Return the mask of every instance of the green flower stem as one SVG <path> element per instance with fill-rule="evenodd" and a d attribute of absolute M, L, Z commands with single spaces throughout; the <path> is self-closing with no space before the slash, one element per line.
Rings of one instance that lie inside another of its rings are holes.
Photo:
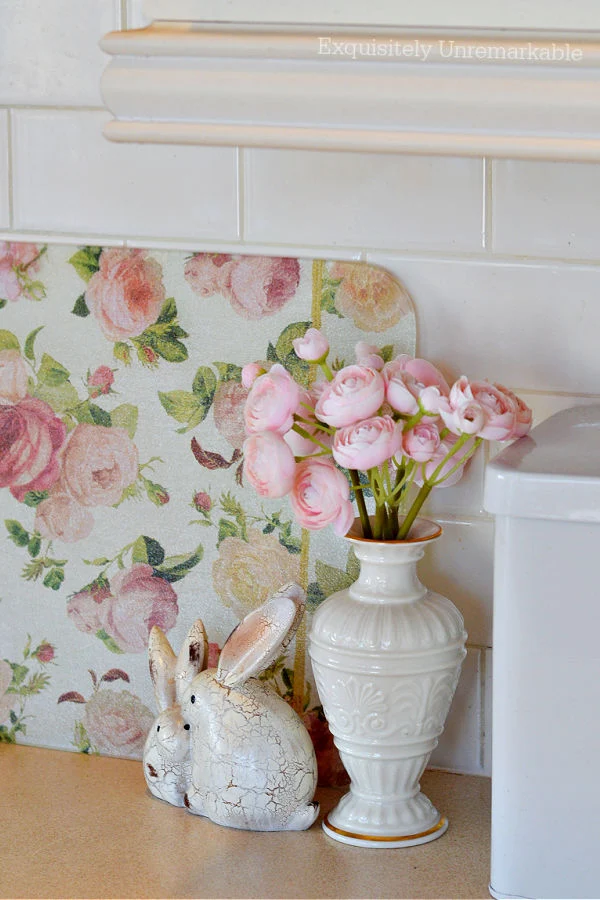
<path fill-rule="evenodd" d="M 422 486 L 409 511 L 399 529 L 397 535 L 397 540 L 405 540 L 423 504 L 429 495 L 433 487 L 433 484 L 425 482 Z"/>
<path fill-rule="evenodd" d="M 328 434 L 332 435 L 335 433 L 335 429 L 323 423 L 318 420 L 305 418 L 295 413 L 295 421 L 310 425 Z M 312 408 L 304 404 L 300 404 L 312 412 L 315 412 Z"/>
<path fill-rule="evenodd" d="M 415 427 L 424 416 L 424 410 L 419 407 L 419 411 L 412 416 L 406 420 L 403 426 L 403 431 L 405 432 Z"/>
<path fill-rule="evenodd" d="M 456 464 L 444 477 L 434 483 L 438 484 L 450 477 L 452 475 L 471 458 L 481 444 L 483 440 L 482 438 L 476 438 L 474 445 Z"/>
<path fill-rule="evenodd" d="M 307 430 L 303 428 L 296 422 L 292 427 L 294 431 L 304 438 L 309 440 L 317 446 L 321 448 L 329 454 L 331 453 L 331 448 L 321 442 L 307 431 Z"/>
<path fill-rule="evenodd" d="M 436 483 L 439 474 L 440 474 L 448 460 L 460 450 L 460 449 L 474 436 L 462 433 L 451 449 L 441 461 L 428 480 L 432 486 Z M 449 474 L 443 478 L 449 477 Z"/>
<path fill-rule="evenodd" d="M 355 496 L 362 527 L 364 537 L 370 540 L 373 536 L 371 526 L 362 490 L 358 473 L 356 470 L 349 470 L 349 476 L 355 491 Z"/>
<path fill-rule="evenodd" d="M 333 372 L 327 363 L 325 359 L 318 361 L 318 365 L 319 364 L 325 376 L 328 381 L 332 381 L 334 378 Z"/>

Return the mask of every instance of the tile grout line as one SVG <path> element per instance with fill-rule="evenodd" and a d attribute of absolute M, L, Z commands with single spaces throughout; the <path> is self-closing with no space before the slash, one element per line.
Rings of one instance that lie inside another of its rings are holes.
<path fill-rule="evenodd" d="M 14 224 L 14 179 L 13 162 L 14 158 L 13 149 L 13 131 L 12 110 L 8 108 L 7 119 L 7 198 L 9 226 L 12 231 Z"/>
<path fill-rule="evenodd" d="M 120 10 L 119 8 L 120 15 L 120 19 L 119 30 L 128 30 L 128 17 L 127 0 L 120 0 Z"/>
<path fill-rule="evenodd" d="M 483 214 L 483 247 L 491 256 L 493 253 L 492 247 L 493 209 L 493 160 L 485 156 L 483 160 L 484 191 Z"/>
<path fill-rule="evenodd" d="M 245 219 L 246 204 L 245 203 L 245 184 L 246 180 L 245 165 L 245 151 L 243 147 L 236 147 L 237 179 L 237 215 L 238 219 L 237 228 L 238 235 L 241 242 L 245 241 L 246 224 Z"/>

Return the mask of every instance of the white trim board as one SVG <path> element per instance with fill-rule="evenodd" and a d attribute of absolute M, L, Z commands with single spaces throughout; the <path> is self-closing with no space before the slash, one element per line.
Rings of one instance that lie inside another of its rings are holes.
<path fill-rule="evenodd" d="M 102 40 L 102 48 L 113 57 L 102 78 L 103 99 L 115 118 L 104 130 L 108 139 L 125 141 L 384 152 L 397 152 L 600 161 L 600 44 L 590 39 L 573 40 L 450 36 L 446 34 L 405 32 L 320 34 L 300 28 L 258 29 L 161 22 L 139 31 L 115 32 Z"/>

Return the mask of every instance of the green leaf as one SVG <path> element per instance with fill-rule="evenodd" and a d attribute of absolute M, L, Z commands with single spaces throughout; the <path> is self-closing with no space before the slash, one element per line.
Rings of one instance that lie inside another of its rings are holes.
<path fill-rule="evenodd" d="M 41 549 L 41 536 L 38 534 L 34 534 L 30 539 L 28 545 L 28 551 L 31 557 L 37 557 Z"/>
<path fill-rule="evenodd" d="M 201 421 L 205 418 L 212 404 L 216 390 L 217 382 L 215 374 L 209 367 L 201 366 L 197 371 L 192 386 L 192 393 L 199 399 L 203 413 Z"/>
<path fill-rule="evenodd" d="M 29 543 L 30 535 L 28 531 L 16 520 L 5 520 L 5 525 L 9 533 L 10 539 L 18 546 L 24 547 Z"/>
<path fill-rule="evenodd" d="M 159 399 L 167 414 L 178 422 L 187 423 L 200 411 L 202 414 L 200 422 L 206 414 L 201 397 L 191 392 L 178 390 L 167 392 L 158 392 Z"/>
<path fill-rule="evenodd" d="M 85 294 L 81 294 L 77 299 L 71 313 L 79 317 L 84 318 L 90 315 L 90 311 L 85 298 Z"/>
<path fill-rule="evenodd" d="M 221 518 L 218 527 L 218 533 L 217 546 L 219 546 L 224 539 L 228 537 L 240 537 L 240 530 L 235 522 Z"/>
<path fill-rule="evenodd" d="M 290 323 L 281 333 L 276 343 L 275 350 L 280 360 L 284 359 L 294 352 L 293 343 L 294 339 L 304 337 L 305 333 L 312 323 L 309 321 Z"/>
<path fill-rule="evenodd" d="M 315 564 L 315 572 L 318 584 L 326 598 L 333 593 L 348 587 L 353 583 L 355 579 L 342 570 L 317 560 Z"/>
<path fill-rule="evenodd" d="M 112 410 L 111 414 L 112 426 L 124 428 L 128 433 L 132 440 L 135 436 L 138 420 L 138 407 L 132 404 L 124 403 Z"/>
<path fill-rule="evenodd" d="M 342 279 L 331 279 L 327 275 L 323 278 L 321 300 L 321 308 L 322 310 L 343 319 L 343 316 L 335 306 L 335 301 L 336 293 Z"/>
<path fill-rule="evenodd" d="M 36 337 L 40 331 L 45 327 L 40 325 L 39 327 L 30 332 L 26 339 L 24 347 L 24 353 L 25 357 L 31 361 L 34 361 L 35 357 L 34 352 L 34 344 Z"/>
<path fill-rule="evenodd" d="M 162 565 L 154 567 L 156 572 L 168 582 L 175 582 L 180 580 L 186 576 L 203 558 L 203 548 L 200 544 L 193 553 L 167 557 L 164 561 Z"/>
<path fill-rule="evenodd" d="M 128 344 L 124 342 L 116 342 L 113 347 L 113 355 L 115 359 L 121 362 L 126 366 L 131 365 L 131 350 Z"/>
<path fill-rule="evenodd" d="M 11 667 L 12 671 L 12 687 L 18 687 L 23 684 L 29 672 L 28 668 L 20 664 L 14 663 L 8 663 Z"/>
<path fill-rule="evenodd" d="M 138 538 L 135 542 L 132 549 L 132 563 L 145 563 L 155 567 L 161 566 L 165 558 L 165 551 L 159 542 L 150 537 L 143 535 Z"/>
<path fill-rule="evenodd" d="M 114 639 L 103 629 L 101 629 L 96 632 L 96 637 L 100 639 L 104 643 L 108 650 L 116 654 L 123 654 L 124 652 L 118 645 Z"/>
<path fill-rule="evenodd" d="M 34 508 L 38 506 L 43 500 L 47 499 L 49 495 L 49 491 L 28 491 L 24 496 L 23 502 L 26 505 Z"/>
<path fill-rule="evenodd" d="M 281 673 L 283 682 L 285 686 L 288 690 L 293 690 L 293 671 L 284 666 Z"/>
<path fill-rule="evenodd" d="M 276 363 L 280 361 L 274 346 L 269 342 L 267 349 L 266 355 L 267 361 L 274 362 Z"/>
<path fill-rule="evenodd" d="M 152 345 L 158 354 L 164 359 L 169 362 L 182 362 L 188 359 L 188 351 L 184 344 L 168 335 L 156 337 Z"/>
<path fill-rule="evenodd" d="M 8 302 L 6 299 L 0 298 L 0 310 L 4 308 L 7 304 Z"/>
<path fill-rule="evenodd" d="M 37 398 L 49 404 L 56 413 L 61 414 L 79 405 L 79 397 L 75 388 L 69 381 L 65 381 L 56 387 L 48 384 L 37 384 L 32 393 Z M 78 410 L 74 410 L 74 415 L 78 418 Z M 84 421 L 82 418 L 78 421 Z"/>
<path fill-rule="evenodd" d="M 49 570 L 43 581 L 44 586 L 56 591 L 59 590 L 65 578 L 64 569 L 56 567 Z"/>
<path fill-rule="evenodd" d="M 231 363 L 219 362 L 212 363 L 218 371 L 220 381 L 225 382 L 234 381 L 241 382 L 242 368 L 239 366 Z"/>
<path fill-rule="evenodd" d="M 385 363 L 389 362 L 393 358 L 394 352 L 394 344 L 389 344 L 385 345 L 379 349 L 379 353 L 383 359 Z"/>
<path fill-rule="evenodd" d="M 360 573 L 360 564 L 352 547 L 348 552 L 346 567 L 346 572 L 349 577 L 351 577 L 355 582 L 358 578 Z"/>
<path fill-rule="evenodd" d="M 100 425 L 107 427 L 111 427 L 112 423 L 112 419 L 110 414 L 99 406 L 90 402 L 89 405 L 89 411 L 93 424 Z"/>
<path fill-rule="evenodd" d="M 38 383 L 51 387 L 57 387 L 68 381 L 70 374 L 68 370 L 61 364 L 46 353 L 44 353 L 42 357 L 40 368 L 38 372 Z"/>
<path fill-rule="evenodd" d="M 306 604 L 308 610 L 314 610 L 326 599 L 325 595 L 317 582 L 311 582 L 308 586 Z"/>
<path fill-rule="evenodd" d="M 87 283 L 95 272 L 99 271 L 99 261 L 102 251 L 102 247 L 86 246 L 75 253 L 68 261 L 75 269 L 78 275 Z"/>
<path fill-rule="evenodd" d="M 19 342 L 17 338 L 12 332 L 5 330 L 0 330 L 0 351 L 10 349 L 15 349 L 20 350 L 20 346 Z"/>
<path fill-rule="evenodd" d="M 281 531 L 279 538 L 279 543 L 292 554 L 299 554 L 301 551 L 301 540 Z"/>
<path fill-rule="evenodd" d="M 164 302 L 157 320 L 157 324 L 169 323 L 175 320 L 177 316 L 177 307 L 174 298 L 167 298 Z"/>

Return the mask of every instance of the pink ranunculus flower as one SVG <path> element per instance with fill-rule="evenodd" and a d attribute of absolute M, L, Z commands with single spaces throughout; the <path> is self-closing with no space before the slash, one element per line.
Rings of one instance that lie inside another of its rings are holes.
<path fill-rule="evenodd" d="M 0 351 L 0 405 L 15 404 L 27 396 L 28 371 L 24 360 L 18 349 L 6 349 Z"/>
<path fill-rule="evenodd" d="M 525 436 L 530 430 L 532 424 L 533 416 L 532 410 L 525 404 L 523 400 L 503 385 L 496 383 L 494 386 L 505 395 L 512 399 L 516 406 L 517 410 L 515 427 L 513 432 L 509 438 L 519 438 Z"/>
<path fill-rule="evenodd" d="M 246 437 L 244 411 L 249 391 L 243 384 L 233 380 L 228 381 L 219 381 L 213 400 L 213 413 L 216 428 L 232 447 L 241 448 Z"/>
<path fill-rule="evenodd" d="M 51 540 L 61 540 L 67 543 L 72 543 L 87 538 L 93 529 L 94 519 L 89 510 L 81 505 L 65 492 L 55 491 L 36 508 L 35 529 L 45 538 Z"/>
<path fill-rule="evenodd" d="M 359 469 L 364 471 L 379 465 L 394 456 L 400 448 L 402 443 L 402 434 L 400 425 L 393 420 L 390 415 L 383 415 L 364 420 L 337 430 L 334 439 L 332 449 L 333 457 L 338 464 L 349 469 Z"/>
<path fill-rule="evenodd" d="M 292 487 L 296 466 L 293 452 L 285 441 L 282 436 L 274 432 L 267 431 L 251 435 L 244 443 L 244 472 L 249 482 L 261 497 L 278 498 L 287 495 Z"/>
<path fill-rule="evenodd" d="M 315 531 L 331 524 L 336 534 L 343 536 L 347 533 L 354 521 L 354 512 L 350 497 L 349 485 L 345 477 L 329 459 L 315 458 L 302 461 L 298 464 L 290 497 L 292 508 L 301 527 Z"/>
<path fill-rule="evenodd" d="M 22 279 L 25 272 L 30 276 L 39 269 L 40 248 L 36 245 L 31 243 L 4 242 L 0 241 L 0 300 L 16 301 L 21 295 L 35 300 L 27 287 L 27 279 Z"/>
<path fill-rule="evenodd" d="M 83 724 L 94 748 L 103 754 L 122 757 L 141 758 L 148 732 L 155 718 L 154 714 L 142 703 L 138 697 L 125 690 L 119 692 L 109 688 L 102 688 L 95 692 L 85 705 Z"/>
<path fill-rule="evenodd" d="M 442 392 L 438 386 L 428 386 L 419 391 L 419 399 L 422 409 L 430 413 L 430 416 L 424 416 L 422 421 L 434 421 L 439 415 L 439 409 L 447 400 L 447 395 Z"/>
<path fill-rule="evenodd" d="M 367 366 L 381 372 L 384 366 L 384 360 L 376 346 L 363 341 L 355 343 L 355 351 L 356 361 L 358 365 Z"/>
<path fill-rule="evenodd" d="M 98 321 L 105 336 L 112 341 L 123 341 L 139 335 L 150 325 L 156 321 L 165 298 L 165 289 L 162 278 L 162 269 L 159 263 L 148 256 L 146 250 L 104 249 L 99 259 L 100 269 L 90 278 L 85 295 L 85 300 L 91 312 Z"/>
<path fill-rule="evenodd" d="M 320 393 L 312 388 L 310 390 L 301 392 L 300 401 L 296 414 L 309 421 L 297 424 L 311 436 L 306 438 L 293 429 L 289 430 L 283 437 L 295 456 L 308 456 L 321 451 L 321 447 L 310 438 L 315 437 L 320 443 L 331 447 L 332 436 L 319 429 L 314 410 L 315 405 Z"/>
<path fill-rule="evenodd" d="M 101 365 L 92 373 L 88 375 L 87 384 L 90 397 L 93 398 L 110 393 L 114 380 L 114 374 L 112 369 L 106 365 Z"/>
<path fill-rule="evenodd" d="M 517 425 L 517 405 L 510 395 L 485 381 L 473 381 L 470 386 L 475 401 L 483 408 L 485 419 L 483 426 L 477 435 L 485 440 L 504 441 L 514 436 L 514 432 Z"/>
<path fill-rule="evenodd" d="M 309 328 L 303 337 L 297 338 L 292 341 L 295 353 L 302 360 L 313 363 L 318 362 L 326 357 L 329 351 L 329 343 L 324 335 L 320 330 L 313 328 Z"/>
<path fill-rule="evenodd" d="M 57 480 L 60 474 L 59 452 L 66 438 L 66 427 L 47 403 L 38 399 L 27 397 L 14 405 L 0 405 L 0 487 L 8 486 L 16 499 L 22 501 L 28 491 L 42 491 L 51 487 Z"/>
<path fill-rule="evenodd" d="M 157 625 L 165 632 L 171 629 L 176 623 L 179 610 L 176 593 L 169 582 L 155 574 L 151 565 L 136 562 L 129 570 L 122 570 L 110 578 L 110 584 L 112 599 L 108 601 L 103 627 L 121 649 L 127 652 L 144 652 L 147 648 L 149 635 L 153 626 Z"/>
<path fill-rule="evenodd" d="M 400 369 L 393 372 L 384 368 L 385 388 L 385 398 L 392 408 L 403 415 L 411 416 L 416 414 L 419 410 L 419 398 L 422 387 L 410 373 Z"/>
<path fill-rule="evenodd" d="M 242 257 L 234 262 L 230 274 L 229 291 L 227 296 L 235 312 L 246 319 L 255 320 L 277 313 L 295 294 L 300 280 L 300 267 L 297 259 L 260 257 Z"/>
<path fill-rule="evenodd" d="M 420 358 L 414 358 L 406 354 L 400 354 L 396 358 L 386 365 L 386 370 L 391 374 L 398 370 L 408 372 L 418 383 L 424 387 L 436 386 L 443 394 L 447 396 L 450 392 L 450 388 L 443 374 L 431 363 L 427 360 Z"/>
<path fill-rule="evenodd" d="M 274 431 L 284 435 L 293 426 L 294 414 L 297 410 L 300 398 L 300 389 L 295 381 L 283 366 L 276 363 L 267 373 L 261 376 L 254 382 L 247 399 L 245 407 L 245 422 L 247 434 L 252 434 L 264 431 Z"/>
<path fill-rule="evenodd" d="M 104 628 L 108 607 L 113 598 L 108 582 L 100 584 L 95 584 L 76 593 L 69 598 L 67 605 L 67 615 L 73 622 L 76 628 L 84 633 L 93 634 Z"/>
<path fill-rule="evenodd" d="M 486 416 L 484 409 L 476 400 L 467 400 L 454 407 L 447 401 L 444 405 L 440 404 L 439 413 L 446 427 L 455 435 L 467 434 L 474 435 L 478 435 L 485 426 Z"/>
<path fill-rule="evenodd" d="M 429 461 L 437 456 L 441 441 L 439 431 L 437 427 L 434 423 L 425 423 L 421 422 L 404 433 L 402 437 L 402 450 L 404 454 L 417 462 L 422 463 Z"/>
<path fill-rule="evenodd" d="M 459 452 L 452 456 L 446 461 L 437 475 L 435 483 L 437 488 L 444 488 L 454 486 L 462 477 L 466 463 L 461 464 L 453 474 L 447 477 L 449 472 L 467 455 L 472 448 L 472 441 L 468 441 Z M 431 479 L 446 456 L 451 450 L 457 439 L 455 435 L 450 434 L 439 444 L 436 454 L 431 460 L 418 468 L 414 483 L 419 486 L 423 484 L 424 479 Z"/>
<path fill-rule="evenodd" d="M 207 298 L 216 294 L 220 294 L 229 298 L 230 276 L 234 262 L 234 258 L 230 254 L 198 253 L 187 261 L 184 270 L 184 276 L 190 287 L 197 295 Z"/>
<path fill-rule="evenodd" d="M 135 482 L 138 476 L 138 451 L 125 429 L 80 423 L 75 428 L 70 435 L 63 456 L 61 486 L 70 496 L 83 506 L 112 506 L 120 500 L 124 490 Z"/>
<path fill-rule="evenodd" d="M 343 427 L 373 416 L 379 409 L 384 400 L 385 386 L 381 374 L 370 367 L 350 365 L 337 372 L 333 380 L 325 385 L 316 403 L 315 412 L 318 419 L 333 427 Z"/>
<path fill-rule="evenodd" d="M 258 377 L 266 372 L 261 363 L 256 362 L 245 365 L 242 369 L 241 379 L 243 386 L 249 390 L 252 386 L 254 382 Z"/>

